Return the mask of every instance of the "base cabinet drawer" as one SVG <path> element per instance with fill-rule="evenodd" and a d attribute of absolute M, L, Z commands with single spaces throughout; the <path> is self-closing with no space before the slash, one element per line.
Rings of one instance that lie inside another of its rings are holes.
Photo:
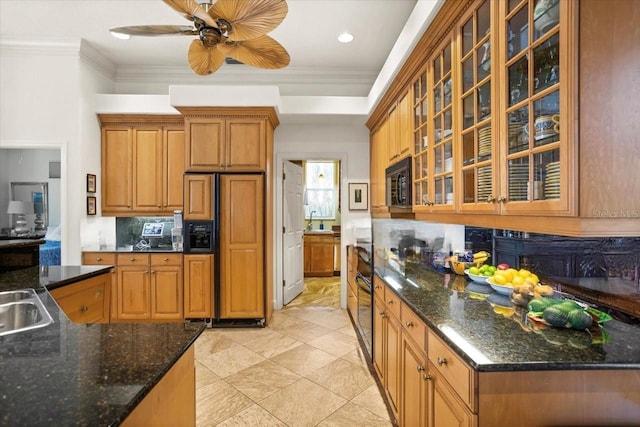
<path fill-rule="evenodd" d="M 111 274 L 108 273 L 55 289 L 50 292 L 51 295 L 70 320 L 76 323 L 109 323 L 109 310 L 111 282 Z"/>
<path fill-rule="evenodd" d="M 465 363 L 438 337 L 430 330 L 428 333 L 428 358 L 433 367 L 451 386 L 463 401 L 470 409 L 474 410 L 475 402 L 474 396 L 473 377 L 474 371 Z"/>

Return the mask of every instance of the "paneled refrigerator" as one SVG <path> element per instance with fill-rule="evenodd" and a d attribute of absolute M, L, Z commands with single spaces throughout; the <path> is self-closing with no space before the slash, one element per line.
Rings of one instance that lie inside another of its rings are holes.
<path fill-rule="evenodd" d="M 265 234 L 264 226 L 265 210 L 264 196 L 265 190 L 264 173 L 233 173 L 189 174 L 184 176 L 184 202 L 185 313 L 194 313 L 191 318 L 211 318 L 213 326 L 231 326 L 264 325 L 265 317 Z M 198 225 L 203 227 L 200 234 L 188 230 L 197 230 Z M 207 228 L 212 231 L 207 235 Z"/>

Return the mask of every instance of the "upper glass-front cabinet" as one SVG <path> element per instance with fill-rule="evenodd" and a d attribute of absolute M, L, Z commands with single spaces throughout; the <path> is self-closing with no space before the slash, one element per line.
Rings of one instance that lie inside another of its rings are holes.
<path fill-rule="evenodd" d="M 427 85 L 427 71 L 423 70 L 413 84 L 413 112 L 414 156 L 413 173 L 414 189 L 413 196 L 414 198 L 413 203 L 414 209 L 429 206 L 433 203 L 429 191 L 429 161 L 428 150 L 429 144 L 427 112 L 429 111 L 429 101 Z"/>
<path fill-rule="evenodd" d="M 505 106 L 502 132 L 506 137 L 504 149 L 504 186 L 499 198 L 504 204 L 501 210 L 511 212 L 551 211 L 562 212 L 568 210 L 569 184 L 569 134 L 562 123 L 570 123 L 568 110 L 566 73 L 568 53 L 562 48 L 561 19 L 565 11 L 560 0 L 510 0 L 502 4 L 503 27 L 502 48 L 504 59 Z"/>
<path fill-rule="evenodd" d="M 496 209 L 494 193 L 495 173 L 494 142 L 496 134 L 493 130 L 492 91 L 492 70 L 494 66 L 494 37 L 491 31 L 491 19 L 492 13 L 490 0 L 485 0 L 467 14 L 458 27 L 458 47 L 461 59 L 458 61 L 461 92 L 461 107 L 460 111 L 462 127 L 461 131 L 459 156 L 457 162 L 461 178 L 461 210 L 485 210 L 492 211 Z"/>

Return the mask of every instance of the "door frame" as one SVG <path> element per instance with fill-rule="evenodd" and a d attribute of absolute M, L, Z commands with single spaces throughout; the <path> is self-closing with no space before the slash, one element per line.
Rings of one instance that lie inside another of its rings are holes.
<path fill-rule="evenodd" d="M 282 287 L 283 275 L 283 267 L 280 259 L 283 249 L 283 236 L 281 231 L 283 226 L 283 212 L 282 208 L 283 188 L 282 178 L 284 161 L 309 160 L 335 160 L 340 161 L 340 165 L 341 213 L 341 227 L 348 223 L 349 218 L 348 209 L 348 196 L 345 185 L 348 181 L 348 173 L 347 166 L 348 158 L 347 153 L 309 152 L 282 152 L 275 155 L 275 179 L 274 222 L 274 265 L 274 271 L 275 277 L 274 281 L 273 304 L 274 310 L 279 310 L 283 308 L 283 291 Z M 347 278 L 346 269 L 342 267 L 346 265 L 346 251 L 342 249 L 341 253 L 341 268 L 340 272 L 341 288 L 340 305 L 342 309 L 346 309 L 346 282 Z M 341 237 L 341 248 L 345 239 Z"/>

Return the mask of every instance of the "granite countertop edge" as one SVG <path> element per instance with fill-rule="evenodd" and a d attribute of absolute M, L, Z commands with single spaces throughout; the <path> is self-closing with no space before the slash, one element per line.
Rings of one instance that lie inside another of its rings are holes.
<path fill-rule="evenodd" d="M 423 312 L 412 299 L 410 293 L 406 293 L 391 286 L 377 270 L 373 273 L 389 286 L 386 287 L 393 291 L 422 321 L 460 357 L 477 372 L 500 372 L 533 371 L 574 370 L 640 370 L 640 361 L 636 363 L 623 361 L 617 362 L 604 362 L 600 361 L 590 362 L 581 361 L 577 362 L 557 361 L 531 361 L 509 362 L 496 362 L 482 363 L 477 361 L 444 333 L 441 329 L 442 325 L 451 326 L 450 319 L 438 319 Z M 442 283 L 429 283 L 435 287 L 442 287 Z M 405 280 L 396 275 L 393 280 Z"/>
<path fill-rule="evenodd" d="M 32 376 L 39 372 L 38 389 L 45 390 L 56 390 L 55 378 L 58 373 L 50 378 L 47 369 L 70 369 L 75 370 L 68 360 L 63 363 L 64 367 L 57 368 L 60 354 L 38 356 L 48 358 L 39 363 L 27 354 L 16 352 L 11 349 L 26 345 L 46 346 L 50 336 L 49 329 L 61 328 L 67 330 L 67 334 L 75 334 L 81 327 L 94 337 L 99 337 L 106 333 L 108 341 L 115 342 L 121 339 L 130 340 L 132 331 L 146 334 L 156 332 L 161 337 L 170 333 L 174 343 L 169 354 L 160 363 L 151 365 L 158 370 L 136 375 L 143 375 L 144 381 L 140 383 L 136 381 L 127 386 L 136 389 L 127 401 L 111 409 L 106 419 L 98 413 L 82 413 L 82 419 L 58 419 L 61 423 L 72 422 L 117 426 L 124 420 L 162 379 L 205 329 L 206 324 L 198 322 L 146 323 L 74 324 L 59 307 L 48 291 L 68 285 L 109 272 L 114 266 L 84 266 L 37 266 L 0 274 L 0 291 L 7 291 L 29 288 L 35 289 L 50 315 L 55 319 L 53 324 L 27 332 L 0 337 L 0 342 L 9 346 L 0 352 L 0 375 L 3 379 L 0 389 L 0 398 L 5 410 L 0 419 L 0 426 L 5 422 L 19 422 L 25 415 L 22 400 L 27 401 L 36 397 L 19 394 L 28 393 L 33 384 Z M 69 354 L 80 351 L 81 347 L 73 339 L 65 341 Z M 102 398 L 93 390 L 86 390 L 90 393 L 84 399 Z M 62 396 L 77 395 L 80 391 L 67 390 Z M 3 373 L 3 363 L 6 369 L 13 365 L 17 368 Z M 54 414 L 59 410 L 47 407 L 45 411 L 52 410 Z M 140 369 L 148 369 L 150 365 L 142 364 Z M 52 349 L 57 351 L 54 341 Z M 83 362 L 81 358 L 74 363 Z M 40 416 L 47 416 L 39 411 Z"/>

